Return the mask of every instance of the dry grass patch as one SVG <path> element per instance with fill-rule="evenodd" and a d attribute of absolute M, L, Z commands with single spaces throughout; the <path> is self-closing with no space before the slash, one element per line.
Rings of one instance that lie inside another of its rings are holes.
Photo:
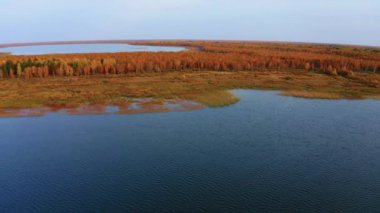
<path fill-rule="evenodd" d="M 345 97 L 341 95 L 336 93 L 321 92 L 311 91 L 284 91 L 280 94 L 287 96 L 299 97 L 303 98 L 322 99 L 341 99 Z"/>
<path fill-rule="evenodd" d="M 108 75 L 72 77 L 52 77 L 41 79 L 33 79 L 29 80 L 15 79 L 0 80 L 0 109 L 11 108 L 29 108 L 45 106 L 76 106 L 87 103 L 94 104 L 108 104 L 119 100 L 124 97 L 184 100 L 192 100 L 211 107 L 224 106 L 238 102 L 239 98 L 230 93 L 230 89 L 275 89 L 284 90 L 284 95 L 308 98 L 319 98 L 330 99 L 376 97 L 380 97 L 380 89 L 367 84 L 367 79 L 380 79 L 378 74 L 361 74 L 353 78 L 336 77 L 312 72 L 294 72 L 288 71 L 256 72 L 200 72 L 190 71 L 188 72 L 175 72 L 123 75 Z"/>
<path fill-rule="evenodd" d="M 183 96 L 187 99 L 193 100 L 197 102 L 201 103 L 210 107 L 218 107 L 230 105 L 235 103 L 241 100 L 229 91 L 213 91 L 209 92 L 208 90 L 208 92 L 196 94 L 190 94 Z"/>

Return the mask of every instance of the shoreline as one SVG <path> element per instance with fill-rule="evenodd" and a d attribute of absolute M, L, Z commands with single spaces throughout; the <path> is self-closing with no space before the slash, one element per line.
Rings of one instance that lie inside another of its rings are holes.
<path fill-rule="evenodd" d="M 183 100 L 192 101 L 210 107 L 220 107 L 238 102 L 239 98 L 228 92 L 234 89 L 261 89 L 280 90 L 282 95 L 305 98 L 340 99 L 380 99 L 380 48 L 298 43 L 272 43 L 232 41 L 228 42 L 216 41 L 170 40 L 99 40 L 93 41 L 44 42 L 4 44 L 0 46 L 51 45 L 109 43 L 120 44 L 174 47 L 182 47 L 188 51 L 170 52 L 132 52 L 110 53 L 74 53 L 35 55 L 0 55 L 0 109 L 33 109 L 47 107 L 77 107 L 84 104 L 97 105 L 117 101 L 124 97 L 139 98 L 149 98 L 157 100 Z"/>
<path fill-rule="evenodd" d="M 16 47 L 23 46 L 31 46 L 54 45 L 79 44 L 122 44 L 137 45 L 141 43 L 151 43 L 151 45 L 155 45 L 155 43 L 160 42 L 166 42 L 170 43 L 172 42 L 176 43 L 181 42 L 230 42 L 235 43 L 233 42 L 241 43 L 239 42 L 249 43 L 253 43 L 284 44 L 289 44 L 312 45 L 316 45 L 329 46 L 334 45 L 342 47 L 349 47 L 368 48 L 372 48 L 379 49 L 380 47 L 379 45 L 374 45 L 352 44 L 347 44 L 325 43 L 305 42 L 283 41 L 273 41 L 251 40 L 215 40 L 209 39 L 211 40 L 185 39 L 170 39 L 166 40 L 144 39 L 130 39 L 120 40 L 83 40 L 61 41 L 50 41 L 28 42 L 4 43 L 0 43 L 0 48 Z"/>
<path fill-rule="evenodd" d="M 147 108 L 139 112 L 166 111 L 165 107 L 159 107 L 160 103 L 170 100 L 183 101 L 190 101 L 197 104 L 197 109 L 200 105 L 210 107 L 221 107 L 233 104 L 239 101 L 239 97 L 235 96 L 231 91 L 235 89 L 245 89 L 278 90 L 280 95 L 291 96 L 300 98 L 327 99 L 333 100 L 342 99 L 378 99 L 380 92 L 380 87 L 370 87 L 358 80 L 335 76 L 329 76 L 322 74 L 296 71 L 292 72 L 287 71 L 269 72 L 262 71 L 252 72 L 192 72 L 153 73 L 122 75 L 106 75 L 59 77 L 51 77 L 40 79 L 10 79 L 0 80 L 0 111 L 11 111 L 42 108 L 47 107 L 58 111 L 65 108 L 71 109 L 91 105 L 99 107 L 103 109 L 108 106 L 120 106 L 133 103 L 129 100 L 150 99 L 151 103 L 146 103 Z M 92 107 L 88 107 L 89 111 L 94 111 Z M 149 105 L 155 107 L 149 109 Z"/>
<path fill-rule="evenodd" d="M 0 44 L 0 52 L 0 56 L 32 56 L 30 57 L 37 56 L 61 55 L 90 54 L 112 54 L 123 53 L 146 52 L 152 52 L 143 50 L 139 51 L 109 51 L 89 52 L 85 52 L 57 53 L 52 52 L 50 53 L 26 54 L 14 54 L 11 52 L 1 52 L 3 48 L 31 47 L 36 46 L 54 46 L 77 45 L 84 45 L 99 44 L 110 45 L 114 44 L 134 46 L 147 48 L 151 47 L 164 48 L 178 48 L 178 50 L 172 50 L 174 52 L 178 52 L 189 51 L 193 50 L 197 51 L 197 49 L 193 47 L 184 46 L 180 46 L 150 45 L 146 45 L 132 42 L 139 42 L 137 41 L 130 42 L 120 41 L 108 41 L 106 40 L 102 41 L 71 41 L 63 42 L 65 41 L 51 42 L 42 42 L 22 43 Z M 166 52 L 173 52 L 172 51 L 163 51 Z"/>
<path fill-rule="evenodd" d="M 35 108 L 16 108 L 0 109 L 0 118 L 25 117 L 34 117 L 45 116 L 51 113 L 67 115 L 104 115 L 102 114 L 114 115 L 152 113 L 165 112 L 198 110 L 204 108 L 204 105 L 192 101 L 184 100 L 175 100 L 171 99 L 165 100 L 160 100 L 148 98 L 136 99 L 132 99 L 124 98 L 124 100 L 115 102 L 100 103 L 94 104 L 84 103 L 77 106 L 46 106 Z"/>
<path fill-rule="evenodd" d="M 80 44 L 129 44 L 129 42 L 134 42 L 131 40 L 85 40 L 81 41 L 56 41 L 36 42 L 30 42 L 14 43 L 10 43 L 0 44 L 0 48 L 18 47 L 29 46 L 38 46 L 57 45 L 61 45 Z"/>

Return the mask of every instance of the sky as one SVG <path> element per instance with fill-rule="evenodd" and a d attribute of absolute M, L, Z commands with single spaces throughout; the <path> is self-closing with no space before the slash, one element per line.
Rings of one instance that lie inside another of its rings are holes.
<path fill-rule="evenodd" d="M 0 0 L 0 43 L 47 41 L 80 40 L 135 39 L 196 39 L 282 41 L 352 44 L 380 46 L 380 0 L 16 0 Z"/>

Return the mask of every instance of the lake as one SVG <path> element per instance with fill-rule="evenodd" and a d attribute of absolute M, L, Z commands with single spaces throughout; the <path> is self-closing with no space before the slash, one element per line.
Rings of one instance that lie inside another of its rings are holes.
<path fill-rule="evenodd" d="M 122 44 L 111 44 L 103 43 L 101 44 L 64 44 L 44 45 L 24 46 L 14 47 L 0 48 L 0 52 L 10 53 L 13 55 L 31 55 L 54 54 L 58 54 L 81 53 L 104 53 L 127 52 L 176 52 L 185 50 L 185 48 L 179 47 L 153 46 L 136 45 Z"/>
<path fill-rule="evenodd" d="M 314 100 L 280 96 L 274 91 L 235 90 L 241 101 L 237 104 L 220 108 L 207 108 L 191 111 L 180 111 L 126 115 L 67 115 L 51 113 L 43 117 L 0 118 L 0 212 L 293 212 L 377 212 L 380 206 L 380 102 L 372 100 Z"/>

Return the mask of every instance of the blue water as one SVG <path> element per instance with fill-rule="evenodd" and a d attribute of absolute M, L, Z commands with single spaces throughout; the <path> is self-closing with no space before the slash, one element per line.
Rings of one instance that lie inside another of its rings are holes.
<path fill-rule="evenodd" d="M 234 105 L 221 108 L 208 108 L 194 111 L 124 115 L 90 115 L 74 116 L 58 114 L 50 114 L 44 117 L 8 118 L 0 119 L 0 212 L 377 212 L 380 206 L 380 102 L 371 100 L 354 101 L 350 100 L 329 101 L 325 100 L 311 100 L 280 96 L 275 92 L 238 90 L 241 101 Z"/>
<path fill-rule="evenodd" d="M 165 51 L 163 52 L 173 51 L 175 52 L 184 50 L 184 48 L 180 47 L 153 46 L 134 45 L 122 44 L 64 44 L 62 45 L 48 45 L 26 46 L 14 47 L 4 48 L 0 48 L 0 52 L 7 52 L 13 55 L 31 55 L 54 54 L 85 53 L 102 53 L 125 52 L 156 52 Z"/>

